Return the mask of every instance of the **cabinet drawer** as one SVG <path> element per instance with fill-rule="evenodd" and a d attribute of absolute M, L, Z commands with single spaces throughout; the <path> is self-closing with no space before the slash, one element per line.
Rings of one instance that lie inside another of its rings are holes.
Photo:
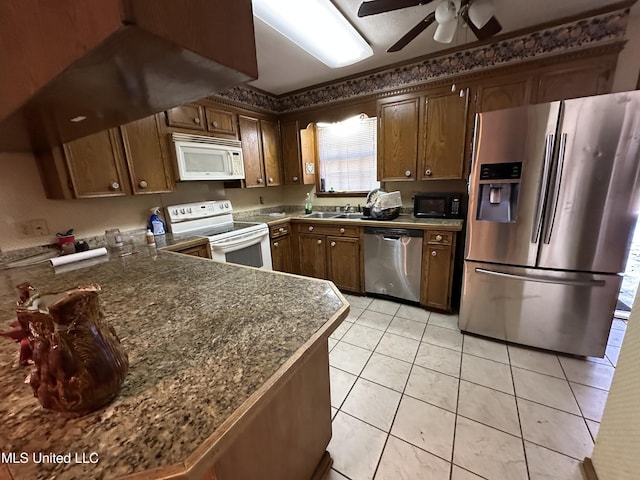
<path fill-rule="evenodd" d="M 336 236 L 349 236 L 354 237 L 359 236 L 359 227 L 346 225 L 335 225 L 316 223 L 305 224 L 299 224 L 299 233 L 306 233 L 311 232 L 315 234 L 331 235 Z"/>
<path fill-rule="evenodd" d="M 167 111 L 167 117 L 169 126 L 189 129 L 192 130 L 205 130 L 206 125 L 204 123 L 204 114 L 202 106 L 192 103 L 175 107 Z"/>
<path fill-rule="evenodd" d="M 287 223 L 286 224 L 282 224 L 270 227 L 270 238 L 277 238 L 282 236 L 287 235 L 290 233 L 290 225 L 291 224 Z"/>
<path fill-rule="evenodd" d="M 452 232 L 442 231 L 426 231 L 426 240 L 428 244 L 440 244 L 447 245 L 451 244 L 452 240 Z"/>

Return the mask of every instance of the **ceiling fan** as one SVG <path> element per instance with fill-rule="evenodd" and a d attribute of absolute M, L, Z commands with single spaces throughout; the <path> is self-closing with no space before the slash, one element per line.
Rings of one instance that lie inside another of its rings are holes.
<path fill-rule="evenodd" d="M 494 15 L 494 8 L 491 0 L 440 0 L 435 10 L 428 15 L 387 50 L 387 52 L 396 52 L 401 50 L 434 22 L 438 25 L 433 39 L 442 43 L 449 43 L 453 40 L 457 27 L 458 18 L 462 18 L 479 40 L 484 40 L 500 32 L 502 27 Z M 370 0 L 362 3 L 357 14 L 359 18 L 405 8 L 431 3 L 435 0 Z"/>

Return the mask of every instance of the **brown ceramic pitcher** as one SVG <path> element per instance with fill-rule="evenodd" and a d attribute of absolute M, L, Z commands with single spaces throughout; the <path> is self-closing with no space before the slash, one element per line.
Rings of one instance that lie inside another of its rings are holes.
<path fill-rule="evenodd" d="M 35 366 L 30 376 L 30 384 L 40 403 L 44 408 L 81 415 L 97 409 L 111 401 L 120 391 L 129 367 L 128 358 L 113 327 L 107 323 L 100 308 L 98 295 L 100 285 L 80 286 L 64 292 L 38 295 L 28 283 L 17 286 L 21 293 L 16 315 L 20 324 L 29 328 Z"/>

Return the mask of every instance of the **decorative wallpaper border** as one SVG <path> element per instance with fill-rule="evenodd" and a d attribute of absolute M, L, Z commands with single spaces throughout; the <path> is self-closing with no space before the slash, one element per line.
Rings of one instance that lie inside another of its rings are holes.
<path fill-rule="evenodd" d="M 450 76 L 465 74 L 562 53 L 566 53 L 613 42 L 624 38 L 629 15 L 629 8 L 620 11 L 610 12 L 493 43 L 362 76 L 293 94 L 276 97 L 248 87 L 240 86 L 215 95 L 221 98 L 255 107 L 275 113 L 284 113 L 320 105 L 428 82 Z"/>

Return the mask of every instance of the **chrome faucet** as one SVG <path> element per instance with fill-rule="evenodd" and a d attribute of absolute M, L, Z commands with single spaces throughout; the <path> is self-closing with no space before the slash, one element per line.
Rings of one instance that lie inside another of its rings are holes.
<path fill-rule="evenodd" d="M 344 208 L 344 212 L 347 213 L 349 213 L 352 207 L 351 207 L 350 203 L 347 203 Z"/>

